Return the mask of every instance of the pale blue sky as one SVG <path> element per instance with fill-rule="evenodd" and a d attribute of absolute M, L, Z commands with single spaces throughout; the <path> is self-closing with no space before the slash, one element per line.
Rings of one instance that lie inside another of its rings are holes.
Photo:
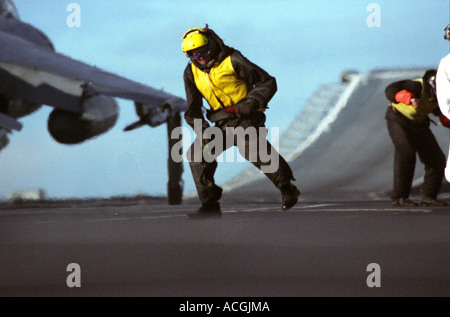
<path fill-rule="evenodd" d="M 182 76 L 187 60 L 181 51 L 181 37 L 186 30 L 193 27 L 202 27 L 207 23 L 224 39 L 225 43 L 238 49 L 251 60 L 277 78 L 278 91 L 270 103 L 267 123 L 269 127 L 279 127 L 281 133 L 316 89 L 322 84 L 338 81 L 341 70 L 350 69 L 363 72 L 378 68 L 399 67 L 437 67 L 440 60 L 449 50 L 448 42 L 443 40 L 443 29 L 449 22 L 449 0 L 344 1 L 321 0 L 301 1 L 292 0 L 240 1 L 112 0 L 81 0 L 77 1 L 47 0 L 36 1 L 15 0 L 22 20 L 36 26 L 50 37 L 57 51 L 103 69 L 185 98 Z M 8 199 L 13 191 L 37 188 L 43 188 L 49 197 L 56 198 L 146 194 L 165 195 L 167 179 L 167 144 L 166 127 L 144 128 L 127 133 L 121 131 L 126 125 L 136 120 L 132 101 L 118 100 L 121 107 L 119 121 L 111 132 L 77 146 L 60 145 L 51 138 L 46 129 L 46 121 L 51 108 L 46 106 L 34 114 L 21 120 L 24 125 L 22 132 L 11 134 L 11 144 L 0 153 L 0 199 Z M 219 185 L 250 164 L 245 163 L 220 163 L 216 177 Z M 68 3 L 77 2 L 81 8 L 81 28 L 69 28 L 66 23 Z M 369 27 L 366 22 L 371 12 L 366 10 L 370 3 L 376 3 L 380 9 L 380 27 Z M 189 168 L 185 165 L 184 179 L 187 192 L 194 189 Z"/>

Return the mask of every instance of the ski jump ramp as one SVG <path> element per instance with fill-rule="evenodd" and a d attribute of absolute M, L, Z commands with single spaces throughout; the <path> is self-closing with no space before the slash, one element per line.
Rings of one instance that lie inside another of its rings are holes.
<path fill-rule="evenodd" d="M 414 79 L 422 76 L 428 67 L 415 69 L 375 70 L 362 74 L 353 72 L 343 73 L 341 83 L 323 85 L 312 95 L 307 104 L 295 118 L 288 129 L 280 138 L 279 150 L 289 163 L 294 172 L 295 182 L 302 194 L 301 201 L 351 201 L 388 200 L 392 188 L 394 147 L 388 134 L 384 117 L 388 101 L 384 94 L 385 87 L 391 82 L 404 79 Z M 223 200 L 229 199 L 246 201 L 265 202 L 280 200 L 280 193 L 262 173 L 252 166 L 222 185 L 225 192 Z M 438 117 L 430 114 L 430 118 L 439 125 L 431 124 L 431 128 L 444 153 L 448 153 L 449 130 L 441 126 Z M 417 159 L 413 188 L 418 188 L 422 181 L 424 170 L 423 164 Z M 440 198 L 448 197 L 450 185 L 444 179 Z M 412 196 L 418 195 L 418 190 L 413 190 Z"/>

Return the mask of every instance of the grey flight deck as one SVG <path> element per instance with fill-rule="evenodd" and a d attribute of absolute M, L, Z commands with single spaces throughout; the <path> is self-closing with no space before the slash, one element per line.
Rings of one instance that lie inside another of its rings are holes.
<path fill-rule="evenodd" d="M 138 202 L 128 205 L 117 204 L 11 209 L 0 209 L 0 296 L 173 296 L 193 297 L 316 296 L 449 296 L 450 233 L 449 228 L 450 219 L 448 209 L 433 207 L 393 208 L 388 201 L 364 202 L 300 203 L 288 212 L 281 212 L 278 204 L 226 204 L 222 219 L 190 220 L 185 218 L 185 213 L 195 211 L 196 203 L 170 207 L 164 203 Z M 70 263 L 79 263 L 81 271 L 81 287 L 69 288 L 65 282 L 70 273 L 66 269 Z M 368 287 L 367 280 L 372 271 L 367 268 L 372 263 L 379 264 L 381 287 Z"/>
<path fill-rule="evenodd" d="M 387 103 L 382 93 L 386 84 L 407 74 L 415 77 L 421 70 L 401 72 L 372 72 L 343 85 L 326 101 L 321 94 L 313 96 L 314 101 L 329 106 L 309 124 L 300 120 L 292 137 L 283 137 L 282 141 L 290 140 L 290 144 L 280 144 L 280 152 L 289 159 L 302 194 L 301 199 L 295 207 L 285 213 L 280 210 L 280 194 L 268 181 L 253 171 L 247 172 L 226 184 L 222 202 L 223 218 L 193 221 L 184 216 L 198 207 L 197 198 L 186 199 L 182 205 L 168 206 L 165 199 L 155 200 L 78 202 L 44 205 L 0 205 L 0 296 L 226 296 L 290 296 L 450 296 L 450 207 L 392 207 L 389 198 L 392 179 L 393 148 L 385 127 L 384 114 Z M 69 274 L 66 269 L 70 263 L 78 263 L 81 269 L 81 288 L 69 288 L 65 282 Z M 380 287 L 369 287 L 367 281 L 372 263 L 379 265 Z M 448 129 L 433 127 L 445 153 L 448 145 Z M 417 200 L 423 169 L 418 161 L 412 199 Z M 450 185 L 444 181 L 440 198 L 449 202 Z M 315 111 L 318 107 L 307 107 L 305 111 Z M 320 131 L 320 123 L 327 123 Z"/>

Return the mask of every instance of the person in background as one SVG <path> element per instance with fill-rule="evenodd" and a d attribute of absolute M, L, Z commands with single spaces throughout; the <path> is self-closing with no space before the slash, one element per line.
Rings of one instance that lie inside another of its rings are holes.
<path fill-rule="evenodd" d="M 221 217 L 220 201 L 223 189 L 215 184 L 214 176 L 218 161 L 199 160 L 195 158 L 207 151 L 209 139 L 203 137 L 203 132 L 209 128 L 210 124 L 205 118 L 203 112 L 203 98 L 207 101 L 210 107 L 206 112 L 207 119 L 220 129 L 224 141 L 227 137 L 228 128 L 241 128 L 245 129 L 254 128 L 258 131 L 265 128 L 265 116 L 264 112 L 277 89 L 276 80 L 265 71 L 245 58 L 239 51 L 224 44 L 223 40 L 211 29 L 206 25 L 204 29 L 198 28 L 190 29 L 183 35 L 182 50 L 190 60 L 184 71 L 184 79 L 187 103 L 187 109 L 184 116 L 186 121 L 194 130 L 197 135 L 196 139 L 188 151 L 187 155 L 199 198 L 202 204 L 196 213 L 189 214 L 188 218 Z M 233 137 L 241 155 L 248 160 L 255 154 L 257 160 L 250 160 L 252 164 L 262 171 L 281 192 L 282 202 L 282 210 L 288 210 L 297 203 L 300 192 L 295 185 L 290 182 L 294 180 L 292 171 L 288 164 L 271 145 L 268 141 L 264 139 L 271 159 L 277 161 L 277 168 L 271 172 L 264 171 L 264 167 L 270 163 L 260 160 L 260 147 L 252 147 L 250 140 L 246 138 L 243 143 Z M 200 123 L 200 131 L 195 130 L 195 120 Z M 214 158 L 224 151 L 215 149 Z M 262 137 L 259 131 L 257 138 Z"/>
<path fill-rule="evenodd" d="M 444 125 L 445 120 L 439 108 L 436 98 L 436 70 L 427 70 L 421 79 L 409 80 L 403 80 L 392 83 L 386 87 L 385 94 L 390 103 L 385 115 L 388 131 L 395 148 L 394 157 L 393 190 L 391 196 L 393 206 L 417 206 L 419 203 L 409 200 L 416 163 L 416 153 L 425 167 L 425 173 L 421 191 L 420 205 L 431 206 L 447 206 L 446 202 L 437 200 L 437 196 L 441 189 L 444 173 L 446 158 L 435 138 L 430 128 L 430 120 L 428 116 L 431 112 L 439 117 Z"/>
<path fill-rule="evenodd" d="M 440 63 L 437 71 L 436 80 L 436 86 L 437 98 L 440 109 L 442 113 L 445 117 L 447 121 L 447 126 L 450 119 L 450 54 L 442 59 Z M 450 182 L 450 141 L 449 144 L 449 152 L 447 158 L 447 162 L 445 170 L 445 177 L 448 182 Z M 450 42 L 450 23 L 444 30 L 444 39 Z"/>

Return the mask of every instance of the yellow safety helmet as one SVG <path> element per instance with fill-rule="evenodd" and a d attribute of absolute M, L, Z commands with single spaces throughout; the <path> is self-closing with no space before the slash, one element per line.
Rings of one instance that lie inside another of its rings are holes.
<path fill-rule="evenodd" d="M 210 42 L 205 34 L 205 30 L 200 28 L 194 28 L 189 30 L 183 35 L 182 48 L 182 49 L 186 56 L 190 57 L 189 56 L 187 52 L 198 48 L 208 44 Z"/>

